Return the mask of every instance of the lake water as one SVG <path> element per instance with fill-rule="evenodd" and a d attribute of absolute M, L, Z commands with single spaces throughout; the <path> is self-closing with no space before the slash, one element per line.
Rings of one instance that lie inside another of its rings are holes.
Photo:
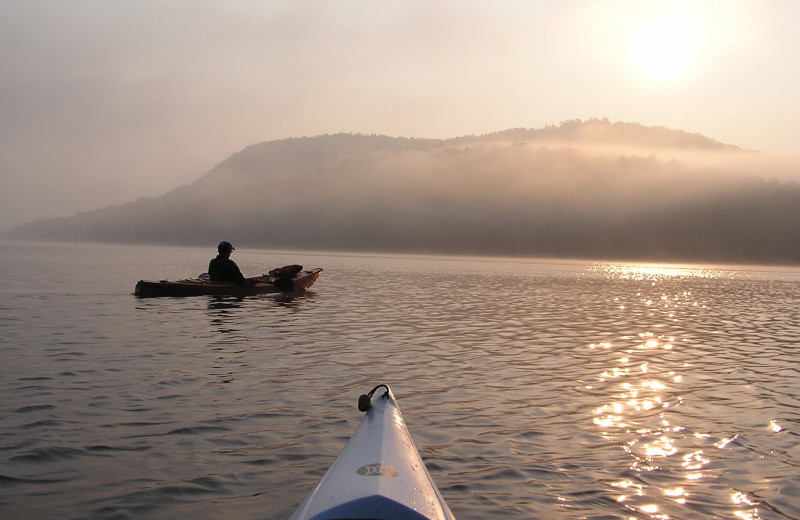
<path fill-rule="evenodd" d="M 237 250 L 233 257 L 249 276 L 289 262 L 325 269 L 316 285 L 305 296 L 214 297 L 138 299 L 131 294 L 137 279 L 185 278 L 203 272 L 215 250 L 144 247 L 3 243 L 0 252 L 0 360 L 0 518 L 282 519 L 288 517 L 321 477 L 358 424 L 357 397 L 379 383 L 391 384 L 420 453 L 457 519 L 800 519 L 800 270 L 789 268 L 678 266 L 529 260 L 316 254 Z"/>

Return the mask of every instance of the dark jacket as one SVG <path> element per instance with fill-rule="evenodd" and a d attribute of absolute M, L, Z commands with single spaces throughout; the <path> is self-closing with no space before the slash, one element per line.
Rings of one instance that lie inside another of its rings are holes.
<path fill-rule="evenodd" d="M 226 281 L 234 283 L 241 286 L 250 286 L 249 280 L 245 279 L 236 263 L 229 258 L 218 256 L 210 261 L 208 273 L 212 281 Z"/>

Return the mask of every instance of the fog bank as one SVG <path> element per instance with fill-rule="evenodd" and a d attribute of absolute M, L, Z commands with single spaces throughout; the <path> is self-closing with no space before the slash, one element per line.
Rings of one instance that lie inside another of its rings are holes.
<path fill-rule="evenodd" d="M 635 139 L 596 134 L 616 129 L 609 122 L 578 123 L 578 137 L 573 137 L 568 124 L 538 133 L 522 130 L 447 140 L 410 139 L 344 134 L 266 142 L 251 146 L 218 165 L 199 181 L 159 197 L 19 227 L 4 237 L 202 245 L 211 247 L 223 238 L 243 247 L 592 258 L 673 261 L 763 263 L 800 263 L 800 188 L 797 183 L 769 179 L 757 167 L 761 155 L 720 144 L 701 136 L 635 125 L 619 128 L 619 133 L 631 132 Z"/>

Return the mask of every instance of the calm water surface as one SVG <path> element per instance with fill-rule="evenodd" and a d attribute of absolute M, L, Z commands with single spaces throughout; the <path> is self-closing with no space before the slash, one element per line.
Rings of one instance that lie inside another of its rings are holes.
<path fill-rule="evenodd" d="M 313 254 L 237 250 L 233 257 L 248 275 L 290 262 L 326 269 L 308 295 L 235 298 L 136 299 L 131 293 L 138 278 L 175 279 L 200 274 L 214 252 L 210 250 L 5 243 L 0 251 L 2 293 L 0 297 L 0 518 L 282 519 L 288 517 L 325 471 L 358 424 L 357 396 L 380 382 L 392 385 L 417 446 L 458 519 L 779 519 L 800 518 L 800 269 L 756 268 Z"/>

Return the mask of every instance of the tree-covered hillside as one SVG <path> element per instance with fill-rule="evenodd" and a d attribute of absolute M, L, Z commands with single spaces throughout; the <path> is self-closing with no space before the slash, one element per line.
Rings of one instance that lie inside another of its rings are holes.
<path fill-rule="evenodd" d="M 595 119 L 586 122 L 572 121 L 538 130 L 516 130 L 444 140 L 415 139 L 345 134 L 281 140 L 252 145 L 222 162 L 196 182 L 161 196 L 64 218 L 30 223 L 5 234 L 5 238 L 19 238 L 210 245 L 224 238 L 245 247 L 543 256 L 672 261 L 800 263 L 800 186 L 751 176 L 743 165 L 755 155 L 696 134 Z"/>

